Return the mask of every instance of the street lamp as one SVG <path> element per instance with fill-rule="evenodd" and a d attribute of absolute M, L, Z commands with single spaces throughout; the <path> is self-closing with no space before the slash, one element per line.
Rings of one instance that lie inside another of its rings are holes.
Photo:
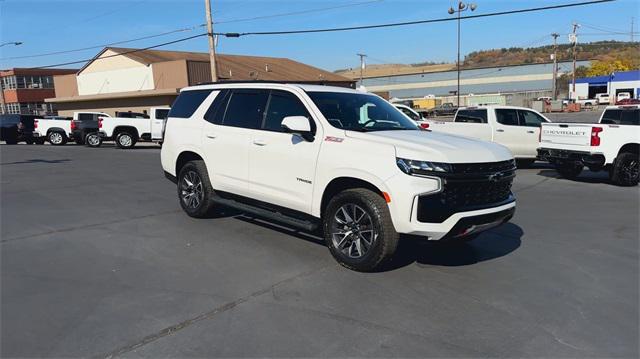
<path fill-rule="evenodd" d="M 0 44 L 0 48 L 1 47 L 9 45 L 13 45 L 18 46 L 22 44 L 22 42 L 8 42 Z"/>
<path fill-rule="evenodd" d="M 461 13 L 467 10 L 474 11 L 478 6 L 474 3 L 466 4 L 462 1 L 459 1 L 458 4 L 457 9 L 450 7 L 448 11 L 450 15 L 457 13 L 457 106 L 460 106 L 460 33 Z"/>

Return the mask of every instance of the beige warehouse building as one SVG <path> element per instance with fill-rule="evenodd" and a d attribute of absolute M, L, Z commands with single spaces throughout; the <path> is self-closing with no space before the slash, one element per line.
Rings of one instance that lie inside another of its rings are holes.
<path fill-rule="evenodd" d="M 139 50 L 135 49 L 107 47 L 98 54 L 75 74 L 63 75 L 54 77 L 56 97 L 44 100 L 49 103 L 54 103 L 60 115 L 70 116 L 76 111 L 100 111 L 114 115 L 116 111 L 142 112 L 153 106 L 170 106 L 177 96 L 181 88 L 212 81 L 208 53 L 154 50 Z M 230 55 L 218 54 L 216 58 L 219 81 L 238 81 L 257 80 L 314 83 L 348 87 L 354 87 L 354 81 L 339 75 L 285 58 Z"/>

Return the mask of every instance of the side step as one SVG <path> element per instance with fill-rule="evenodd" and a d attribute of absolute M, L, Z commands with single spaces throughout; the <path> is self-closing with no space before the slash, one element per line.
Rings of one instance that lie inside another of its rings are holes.
<path fill-rule="evenodd" d="M 230 199 L 223 198 L 214 194 L 213 201 L 218 204 L 235 209 L 239 211 L 249 213 L 257 216 L 263 218 L 308 231 L 311 232 L 318 228 L 318 220 L 307 220 L 301 219 L 284 214 L 280 212 L 273 211 Z"/>

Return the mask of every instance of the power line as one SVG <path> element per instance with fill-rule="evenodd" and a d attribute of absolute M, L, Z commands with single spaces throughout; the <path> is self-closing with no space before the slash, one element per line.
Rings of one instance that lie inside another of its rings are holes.
<path fill-rule="evenodd" d="M 358 26 L 331 28 L 300 30 L 271 31 L 257 32 L 238 32 L 216 33 L 219 35 L 229 37 L 237 37 L 255 35 L 284 35 L 297 34 L 318 33 L 331 32 L 348 31 L 368 29 L 393 27 L 432 23 L 445 22 L 457 20 L 457 18 L 449 17 L 442 18 L 391 23 Z M 464 16 L 459 17 L 462 19 L 471 19 L 516 14 L 566 8 L 611 2 L 616 0 L 594 0 L 575 3 L 548 6 L 515 10 Z"/>
<path fill-rule="evenodd" d="M 178 29 L 157 34 L 126 40 L 109 43 L 100 45 L 96 45 L 82 48 L 67 50 L 58 51 L 46 53 L 29 55 L 19 56 L 0 58 L 0 60 L 9 60 L 42 57 L 63 54 L 83 51 L 117 45 L 159 37 L 181 32 L 190 31 L 194 30 L 197 27 L 186 28 Z"/>
<path fill-rule="evenodd" d="M 132 53 L 148 50 L 164 46 L 181 42 L 208 35 L 207 33 L 200 33 L 202 34 L 195 35 L 188 37 L 183 38 L 172 41 L 159 44 L 139 49 L 136 49 L 124 52 L 106 56 L 98 58 L 94 58 L 62 63 L 37 67 L 33 67 L 33 69 L 39 69 L 57 67 L 75 64 L 83 63 L 94 60 L 100 60 L 113 57 L 126 55 Z"/>
<path fill-rule="evenodd" d="M 381 2 L 385 0 L 371 0 L 362 2 L 346 4 L 336 6 L 319 8 L 310 9 L 291 12 L 281 13 L 259 16 L 244 18 L 225 20 L 214 22 L 214 24 L 221 24 L 241 22 L 260 20 L 273 18 L 305 14 L 310 13 L 333 10 L 342 8 L 358 6 Z"/>
<path fill-rule="evenodd" d="M 176 33 L 194 30 L 201 27 L 207 27 L 206 23 L 173 30 L 151 35 L 125 40 L 103 44 L 74 49 L 57 51 L 52 52 L 28 55 L 0 58 L 0 60 L 11 60 L 51 56 L 77 52 L 101 48 L 116 45 L 139 41 L 154 38 L 170 35 Z M 220 24 L 251 21 L 271 18 L 297 15 L 331 10 L 349 7 L 365 5 L 385 1 L 383 0 L 372 0 L 362 2 L 347 4 L 336 6 L 310 9 L 284 13 L 279 13 L 255 17 L 234 19 L 219 21 L 214 21 L 213 24 Z M 98 17 L 105 16 L 122 10 L 118 9 L 111 12 L 96 16 Z M 144 0 L 138 3 L 146 1 Z"/>

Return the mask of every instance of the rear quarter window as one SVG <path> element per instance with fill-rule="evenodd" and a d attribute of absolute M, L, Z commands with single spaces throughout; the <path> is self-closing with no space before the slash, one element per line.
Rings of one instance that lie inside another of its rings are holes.
<path fill-rule="evenodd" d="M 640 125 L 640 108 L 632 108 L 630 109 L 609 109 L 604 112 L 600 123 L 607 124 L 630 125 L 636 126 Z"/>
<path fill-rule="evenodd" d="M 182 91 L 171 107 L 168 117 L 181 118 L 187 118 L 191 117 L 196 110 L 201 104 L 208 96 L 213 90 L 192 90 L 190 91 Z"/>
<path fill-rule="evenodd" d="M 477 123 L 487 123 L 487 109 L 476 109 L 474 110 L 458 110 L 454 122 Z"/>

